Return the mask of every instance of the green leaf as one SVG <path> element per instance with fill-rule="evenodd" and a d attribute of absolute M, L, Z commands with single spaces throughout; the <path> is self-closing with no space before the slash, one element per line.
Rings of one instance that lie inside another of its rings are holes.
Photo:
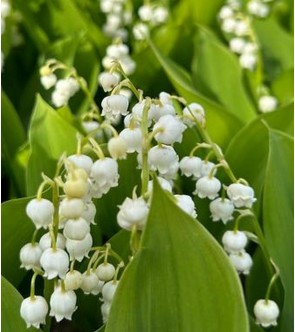
<path fill-rule="evenodd" d="M 210 234 L 196 221 L 179 209 L 170 197 L 160 187 L 158 183 L 154 180 L 154 190 L 151 208 L 146 227 L 142 236 L 141 247 L 123 274 L 112 304 L 111 311 L 106 328 L 106 332 L 124 331 L 133 332 L 144 331 L 208 331 L 212 332 L 249 331 L 248 320 L 242 293 L 242 289 L 236 273 L 230 263 L 226 255 Z"/>
<path fill-rule="evenodd" d="M 262 225 L 264 230 L 267 246 L 271 256 L 281 271 L 281 279 L 285 293 L 284 306 L 281 314 L 280 331 L 289 331 L 292 326 L 293 308 L 293 227 L 293 187 L 292 183 L 293 175 L 293 141 L 290 136 L 268 126 L 264 120 L 254 122 L 239 133 L 233 140 L 226 154 L 226 157 L 236 176 L 245 178 L 255 190 L 258 200 L 254 207 L 255 211 L 258 216 L 262 215 Z"/>
<path fill-rule="evenodd" d="M 14 331 L 21 332 L 25 332 L 40 331 L 40 329 L 32 328 L 27 329 L 24 321 L 20 315 L 20 309 L 21 303 L 23 299 L 19 293 L 5 278 L 1 276 L 1 291 L 2 295 L 1 300 L 1 317 L 2 315 L 1 324 L 1 330 L 4 332 L 10 332 Z"/>
<path fill-rule="evenodd" d="M 31 241 L 32 236 L 35 228 L 31 220 L 26 215 L 25 210 L 26 206 L 30 199 L 31 198 L 22 198 L 8 201 L 2 204 L 2 212 L 1 235 L 2 264 L 1 264 L 3 276 L 10 281 L 13 285 L 18 286 L 25 275 L 25 270 L 20 268 L 19 252 L 22 246 Z"/>
<path fill-rule="evenodd" d="M 274 17 L 270 15 L 270 17 L 264 20 L 254 20 L 254 27 L 257 34 L 258 39 L 261 46 L 263 55 L 266 74 L 268 80 L 271 80 L 279 75 L 284 71 L 293 68 L 293 49 L 294 45 L 293 36 L 288 33 L 287 31 L 282 28 Z"/>
<path fill-rule="evenodd" d="M 56 162 L 65 151 L 69 154 L 74 152 L 76 145 L 76 138 L 77 130 L 69 124 L 52 108 L 38 95 L 37 98 L 30 125 L 29 138 L 31 149 L 31 153 L 27 173 L 27 187 L 28 195 L 34 195 L 41 181 L 41 173 L 43 172 L 49 176 L 53 176 L 55 171 L 55 166 Z"/>
<path fill-rule="evenodd" d="M 243 83 L 243 79 L 242 70 L 239 64 L 236 56 L 220 43 L 213 33 L 204 28 L 200 28 L 195 43 L 195 52 L 193 60 L 193 79 L 197 87 L 204 87 L 208 89 L 216 96 L 218 101 L 230 112 L 232 113 L 244 123 L 247 122 L 255 117 L 256 113 L 254 106 L 250 101 Z"/>
<path fill-rule="evenodd" d="M 17 113 L 12 104 L 4 92 L 2 91 L 1 101 L 2 115 L 1 131 L 2 147 L 2 152 L 4 159 L 4 166 L 7 170 L 10 177 L 13 183 L 15 190 L 20 196 L 25 194 L 24 189 L 24 170 L 18 162 L 16 158 L 16 155 L 20 147 L 25 141 L 25 134 L 24 129 L 20 120 Z"/>
<path fill-rule="evenodd" d="M 208 131 L 214 141 L 222 147 L 226 146 L 236 132 L 240 129 L 241 125 L 240 120 L 228 112 L 220 105 L 207 98 L 194 89 L 191 77 L 189 75 L 186 71 L 171 60 L 163 56 L 155 47 L 152 43 L 150 43 L 156 57 L 161 64 L 172 83 L 180 96 L 184 97 L 189 102 L 196 102 L 201 104 L 206 109 L 206 118 Z"/>
<path fill-rule="evenodd" d="M 293 282 L 294 274 L 294 256 L 293 239 L 294 229 L 293 222 L 294 218 L 293 211 L 293 205 L 294 201 L 293 194 L 293 180 L 294 176 L 293 171 L 293 153 L 294 149 L 293 144 L 293 139 L 279 131 L 269 130 L 269 155 L 263 193 L 263 222 L 266 242 L 268 246 L 270 254 L 280 270 L 280 275 L 285 291 L 285 297 L 281 323 L 281 331 L 293 331 L 294 305 L 293 306 L 294 294 L 294 286 Z"/>

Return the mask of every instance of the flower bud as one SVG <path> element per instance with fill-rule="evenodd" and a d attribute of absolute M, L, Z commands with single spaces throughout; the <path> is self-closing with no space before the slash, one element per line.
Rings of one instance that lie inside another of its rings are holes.
<path fill-rule="evenodd" d="M 237 37 L 232 39 L 231 39 L 229 43 L 229 46 L 232 52 L 239 54 L 243 53 L 244 48 L 246 43 L 244 39 Z"/>
<path fill-rule="evenodd" d="M 40 80 L 43 87 L 47 90 L 54 86 L 56 84 L 57 80 L 57 78 L 55 74 L 51 74 L 51 73 L 48 75 L 41 76 Z"/>
<path fill-rule="evenodd" d="M 82 282 L 82 275 L 79 271 L 75 270 L 72 270 L 67 273 L 64 280 L 66 290 L 76 290 L 81 287 L 80 286 Z"/>
<path fill-rule="evenodd" d="M 80 240 L 84 239 L 86 235 L 90 232 L 90 227 L 88 222 L 84 219 L 80 217 L 81 218 L 73 219 L 69 219 L 65 224 L 64 230 L 63 232 L 64 236 L 68 239 L 75 240 Z"/>
<path fill-rule="evenodd" d="M 93 162 L 91 158 L 89 156 L 81 154 L 77 155 L 76 153 L 76 155 L 72 155 L 67 158 L 70 162 L 74 164 L 77 168 L 84 169 L 88 176 L 90 174 L 91 168 L 93 164 Z"/>
<path fill-rule="evenodd" d="M 277 319 L 279 315 L 279 310 L 278 306 L 275 301 L 262 299 L 257 301 L 254 307 L 254 312 L 256 319 L 256 324 L 260 324 L 262 327 L 266 328 L 272 326 L 276 326 L 277 324 Z"/>
<path fill-rule="evenodd" d="M 248 239 L 244 232 L 238 231 L 226 231 L 222 237 L 222 241 L 225 251 L 231 254 L 233 254 L 243 252 L 247 244 Z"/>
<path fill-rule="evenodd" d="M 168 11 L 165 7 L 159 6 L 154 9 L 152 20 L 153 24 L 158 25 L 166 22 L 168 18 Z"/>
<path fill-rule="evenodd" d="M 52 294 L 50 300 L 50 305 L 51 309 L 50 312 L 50 316 L 54 316 L 57 322 L 60 322 L 63 318 L 70 320 L 72 319 L 72 315 L 77 308 L 76 306 L 77 298 L 75 292 L 71 290 L 65 291 L 62 290 L 61 287 L 57 287 Z"/>
<path fill-rule="evenodd" d="M 76 198 L 69 198 L 65 197 L 62 201 L 61 200 L 59 213 L 63 218 L 68 219 L 75 219 L 80 217 L 83 213 L 85 208 L 85 204 L 83 200 Z"/>
<path fill-rule="evenodd" d="M 138 40 L 146 40 L 149 36 L 149 29 L 147 25 L 143 23 L 138 23 L 134 25 L 132 31 L 135 39 Z"/>
<path fill-rule="evenodd" d="M 26 213 L 31 220 L 32 220 L 38 230 L 39 229 L 43 227 L 45 230 L 52 221 L 54 211 L 54 207 L 52 202 L 46 199 L 40 198 L 42 199 L 33 199 L 27 204 L 26 209 Z"/>
<path fill-rule="evenodd" d="M 112 279 L 114 277 L 115 273 L 115 267 L 111 264 L 106 262 L 101 264 L 97 267 L 96 271 L 97 277 L 98 275 L 99 280 L 104 281 L 108 281 Z"/>
<path fill-rule="evenodd" d="M 102 295 L 105 302 L 112 302 L 115 292 L 119 283 L 119 281 L 116 281 L 112 280 L 114 281 L 110 281 L 106 283 L 105 283 L 102 289 Z"/>
<path fill-rule="evenodd" d="M 257 62 L 257 55 L 252 53 L 242 53 L 239 59 L 240 64 L 242 68 L 247 69 L 251 71 L 254 70 L 255 66 Z"/>
<path fill-rule="evenodd" d="M 93 290 L 96 289 L 97 285 L 98 285 L 99 281 L 97 274 L 92 269 L 89 271 L 85 271 L 82 276 L 82 282 L 80 287 L 84 293 L 84 294 L 88 294 L 92 293 Z M 94 295 L 96 295 L 95 293 Z"/>
<path fill-rule="evenodd" d="M 29 328 L 32 326 L 38 329 L 39 329 L 40 325 L 41 324 L 45 324 L 46 318 L 46 316 L 48 312 L 48 305 L 45 299 L 41 296 L 34 296 L 33 298 L 29 297 L 23 300 L 21 304 L 20 313 L 21 317 L 25 320 L 27 328 Z"/>
<path fill-rule="evenodd" d="M 127 153 L 127 145 L 125 141 L 119 136 L 118 136 L 110 139 L 108 143 L 108 149 L 110 154 L 112 158 L 116 160 L 119 159 L 126 159 Z"/>
<path fill-rule="evenodd" d="M 89 189 L 89 184 L 84 180 L 80 178 L 79 178 L 75 180 L 67 180 L 64 185 L 63 188 L 65 194 L 71 198 L 81 198 L 86 195 Z"/>
<path fill-rule="evenodd" d="M 138 15 L 142 21 L 147 22 L 151 21 L 153 16 L 153 10 L 151 6 L 149 5 L 144 5 L 140 7 L 139 7 L 138 11 Z"/>
<path fill-rule="evenodd" d="M 276 98 L 272 96 L 263 96 L 259 98 L 258 104 L 259 110 L 264 113 L 270 112 L 274 111 L 277 107 L 277 104 L 278 102 Z"/>

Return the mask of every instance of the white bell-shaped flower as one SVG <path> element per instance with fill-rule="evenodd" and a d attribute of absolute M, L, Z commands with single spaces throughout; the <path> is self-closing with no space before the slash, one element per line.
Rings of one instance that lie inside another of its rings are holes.
<path fill-rule="evenodd" d="M 159 145 L 150 149 L 148 153 L 148 161 L 151 168 L 151 170 L 158 170 L 158 171 L 162 176 L 168 173 L 172 170 L 174 171 L 175 167 L 178 169 L 179 165 L 178 161 L 180 159 L 174 149 L 170 146 L 163 145 L 159 146 Z"/>
<path fill-rule="evenodd" d="M 253 264 L 253 262 L 251 256 L 246 252 L 239 252 L 241 253 L 231 254 L 229 256 L 230 260 L 237 271 L 239 273 L 241 273 L 245 275 L 248 275 Z"/>
<path fill-rule="evenodd" d="M 212 200 L 217 196 L 219 191 L 221 188 L 221 184 L 219 180 L 217 178 L 208 176 L 205 176 L 201 178 L 196 182 L 196 189 L 194 193 L 195 194 L 196 194 L 201 198 L 205 198 L 207 197 Z"/>
<path fill-rule="evenodd" d="M 276 326 L 277 324 L 277 320 L 279 316 L 280 311 L 278 305 L 273 301 L 272 300 L 260 299 L 255 304 L 254 308 L 254 312 L 256 319 L 256 324 L 258 324 L 265 328 L 272 326 Z"/>
<path fill-rule="evenodd" d="M 222 241 L 224 248 L 227 253 L 232 254 L 243 252 L 246 246 L 248 241 L 247 237 L 245 233 L 241 231 L 226 231 L 222 237 Z"/>
<path fill-rule="evenodd" d="M 209 207 L 213 221 L 216 221 L 221 220 L 225 225 L 228 221 L 233 219 L 234 205 L 232 201 L 228 199 L 224 198 L 218 198 L 211 202 L 210 203 Z"/>
<path fill-rule="evenodd" d="M 110 311 L 111 307 L 111 303 L 107 302 L 104 302 L 101 306 L 101 311 L 103 322 L 106 323 L 106 322 L 108 319 L 108 318 Z"/>
<path fill-rule="evenodd" d="M 108 150 L 112 158 L 116 160 L 119 159 L 126 159 L 127 155 L 127 148 L 128 150 L 127 144 L 123 138 L 120 137 L 122 136 L 118 136 L 116 137 L 112 137 L 108 142 Z"/>
<path fill-rule="evenodd" d="M 38 329 L 39 329 L 40 325 L 41 324 L 45 324 L 46 318 L 46 316 L 48 312 L 48 305 L 45 299 L 41 296 L 34 296 L 33 298 L 29 297 L 23 300 L 21 304 L 20 313 L 21 317 L 23 318 L 26 323 L 27 328 L 30 328 L 32 326 Z"/>
<path fill-rule="evenodd" d="M 68 157 L 67 159 L 71 162 L 78 168 L 84 169 L 89 176 L 93 163 L 92 159 L 88 156 L 83 154 L 76 154 Z"/>
<path fill-rule="evenodd" d="M 62 218 L 67 219 L 72 219 L 79 218 L 82 214 L 85 208 L 85 204 L 83 200 L 82 199 L 74 198 L 68 198 L 66 197 L 61 201 L 59 209 L 59 213 Z"/>
<path fill-rule="evenodd" d="M 40 248 L 44 251 L 52 246 L 52 240 L 51 236 L 49 232 L 47 232 L 40 238 L 39 243 Z M 66 239 L 65 238 L 62 234 L 58 233 L 57 236 L 56 242 L 56 246 L 61 249 L 65 249 L 65 243 Z"/>
<path fill-rule="evenodd" d="M 144 100 L 135 104 L 132 109 L 133 119 L 136 123 L 140 123 L 142 120 L 143 112 L 146 102 L 145 98 Z M 152 104 L 149 109 L 148 112 L 148 125 L 150 126 L 152 122 L 152 121 L 155 117 L 156 110 L 156 106 Z"/>
<path fill-rule="evenodd" d="M 118 172 L 118 163 L 114 159 L 110 158 L 103 158 L 105 159 L 98 160 L 94 163 L 91 172 L 91 176 L 93 183 L 93 197 L 101 198 L 101 196 L 109 191 L 111 187 L 116 187 L 118 184 L 119 175 Z"/>
<path fill-rule="evenodd" d="M 233 9 L 229 6 L 226 5 L 222 7 L 221 8 L 218 15 L 221 20 L 223 20 L 231 17 L 235 14 L 234 13 Z"/>
<path fill-rule="evenodd" d="M 221 30 L 227 33 L 231 33 L 235 32 L 237 21 L 236 19 L 232 17 L 227 17 L 229 18 L 224 19 L 221 25 Z"/>
<path fill-rule="evenodd" d="M 127 197 L 122 204 L 119 211 L 117 215 L 117 221 L 120 227 L 127 230 L 132 230 L 133 226 L 136 225 L 136 228 L 142 230 L 146 222 L 149 209 L 148 205 L 142 197 L 132 199 Z"/>
<path fill-rule="evenodd" d="M 114 277 L 116 269 L 115 268 L 112 264 L 105 262 L 97 266 L 96 273 L 99 279 L 100 280 L 105 282 L 110 280 Z"/>
<path fill-rule="evenodd" d="M 64 250 L 58 248 L 54 249 L 50 248 L 44 251 L 40 259 L 40 263 L 45 272 L 44 276 L 48 278 L 49 280 L 54 278 L 58 276 L 62 279 L 64 279 L 69 267 L 69 258 L 67 254 Z"/>
<path fill-rule="evenodd" d="M 244 48 L 246 44 L 246 41 L 242 38 L 238 37 L 234 37 L 236 38 L 232 38 L 229 43 L 229 46 L 232 52 L 239 54 L 243 53 Z"/>
<path fill-rule="evenodd" d="M 174 196 L 176 199 L 176 204 L 185 212 L 195 218 L 197 217 L 197 212 L 196 214 L 195 206 L 194 202 L 190 196 L 186 195 L 174 195 Z"/>
<path fill-rule="evenodd" d="M 157 179 L 162 189 L 172 193 L 172 186 L 171 182 L 161 177 L 157 177 Z M 148 193 L 151 194 L 153 190 L 153 182 L 151 179 L 148 183 Z"/>
<path fill-rule="evenodd" d="M 153 8 L 149 5 L 144 5 L 140 7 L 139 7 L 138 11 L 138 15 L 141 20 L 145 22 L 148 22 L 152 20 L 153 16 Z"/>
<path fill-rule="evenodd" d="M 119 135 L 125 142 L 127 146 L 127 153 L 140 152 L 142 149 L 142 133 L 140 128 L 126 128 L 122 130 Z"/>
<path fill-rule="evenodd" d="M 54 90 L 51 97 L 52 102 L 54 106 L 58 108 L 63 106 L 67 104 L 69 100 L 70 97 L 68 93 L 63 93 L 59 90 Z"/>
<path fill-rule="evenodd" d="M 128 114 L 128 111 L 129 101 L 127 97 L 122 95 L 112 95 L 104 98 L 101 105 L 102 105 L 102 115 L 107 117 L 108 119 L 112 119 L 116 118 L 120 114 L 124 116 Z"/>
<path fill-rule="evenodd" d="M 113 299 L 115 293 L 119 283 L 119 281 L 112 280 L 104 284 L 103 288 L 102 289 L 102 293 L 103 299 L 106 303 L 107 302 L 111 303 Z"/>
<path fill-rule="evenodd" d="M 247 3 L 247 8 L 248 12 L 254 16 L 262 18 L 264 18 L 268 16 L 270 10 L 268 5 L 260 1 L 256 0 L 252 0 Z"/>
<path fill-rule="evenodd" d="M 83 121 L 82 124 L 83 129 L 88 133 L 93 132 L 93 131 L 98 129 L 100 126 L 98 122 L 94 121 Z"/>
<path fill-rule="evenodd" d="M 154 109 L 153 118 L 154 121 L 158 121 L 161 117 L 168 115 L 175 116 L 176 114 L 174 106 L 171 104 L 166 104 L 168 103 L 161 105 L 153 105 Z"/>
<path fill-rule="evenodd" d="M 85 271 L 82 275 L 82 282 L 80 286 L 80 287 L 84 293 L 84 294 L 88 294 L 92 293 L 93 290 L 96 289 L 97 284 L 99 283 L 99 279 L 96 273 L 96 272 L 91 269 L 90 271 Z"/>
<path fill-rule="evenodd" d="M 35 268 L 40 268 L 40 259 L 42 254 L 42 250 L 38 243 L 27 243 L 22 247 L 20 251 L 20 255 L 21 267 L 26 268 L 24 269 L 29 270 Z"/>
<path fill-rule="evenodd" d="M 77 308 L 76 304 L 77 300 L 77 298 L 75 292 L 71 290 L 65 291 L 60 287 L 57 287 L 52 294 L 50 298 L 50 316 L 54 316 L 57 322 L 60 322 L 63 318 L 70 320 L 72 319 L 72 315 Z"/>
<path fill-rule="evenodd" d="M 72 270 L 67 273 L 65 277 L 64 282 L 66 290 L 76 290 L 80 288 L 82 281 L 82 275 L 79 271 L 75 270 Z"/>
<path fill-rule="evenodd" d="M 240 66 L 245 69 L 247 69 L 251 71 L 254 70 L 255 67 L 257 62 L 257 55 L 253 53 L 243 52 L 239 58 Z"/>
<path fill-rule="evenodd" d="M 159 6 L 155 8 L 153 12 L 152 23 L 155 25 L 157 25 L 165 23 L 167 20 L 169 15 L 168 11 L 165 7 L 161 6 Z"/>
<path fill-rule="evenodd" d="M 209 176 L 209 175 L 211 172 L 214 166 L 215 167 L 216 165 L 214 163 L 207 160 L 203 160 L 202 163 L 201 174 L 202 178 L 204 176 Z M 216 168 L 213 172 L 213 175 L 215 175 L 217 170 Z"/>
<path fill-rule="evenodd" d="M 70 260 L 74 259 L 80 262 L 81 262 L 84 257 L 88 257 L 88 254 L 92 246 L 93 242 L 92 236 L 89 232 L 85 237 L 84 239 L 80 240 L 75 240 L 67 239 L 66 242 L 66 248 L 68 252 L 70 255 Z"/>
<path fill-rule="evenodd" d="M 187 126 L 192 127 L 194 126 L 196 120 L 202 127 L 205 123 L 205 112 L 203 107 L 199 104 L 195 103 L 192 103 L 183 109 L 183 121 Z"/>
<path fill-rule="evenodd" d="M 118 59 L 123 57 L 129 54 L 129 47 L 125 44 L 120 43 L 118 44 L 113 44 L 109 45 L 106 49 L 106 54 L 110 57 L 116 58 Z"/>
<path fill-rule="evenodd" d="M 26 213 L 31 220 L 32 220 L 38 230 L 39 229 L 43 227 L 45 230 L 52 221 L 54 211 L 54 207 L 52 202 L 46 199 L 42 198 L 40 199 L 33 199 L 27 204 L 26 209 Z"/>
<path fill-rule="evenodd" d="M 68 198 L 82 198 L 88 193 L 89 189 L 89 184 L 86 180 L 81 177 L 77 177 L 79 178 L 72 179 L 68 179 L 64 184 L 63 189 Z"/>
<path fill-rule="evenodd" d="M 90 232 L 90 226 L 88 222 L 84 219 L 80 217 L 81 218 L 73 219 L 69 219 L 65 224 L 63 233 L 64 235 L 67 239 L 76 240 L 80 240 L 84 239 L 86 235 Z"/>
<path fill-rule="evenodd" d="M 43 87 L 47 90 L 54 86 L 56 84 L 57 80 L 57 79 L 56 75 L 52 73 L 52 74 L 41 76 L 40 80 Z"/>
<path fill-rule="evenodd" d="M 99 75 L 99 82 L 105 92 L 108 92 L 118 85 L 119 81 L 118 75 L 106 72 L 104 72 Z"/>
<path fill-rule="evenodd" d="M 244 207 L 251 208 L 253 204 L 256 200 L 254 191 L 252 187 L 239 183 L 234 183 L 230 185 L 229 185 L 227 189 L 227 194 L 228 196 L 237 208 Z"/>
<path fill-rule="evenodd" d="M 159 98 L 160 100 L 163 105 L 173 105 L 172 103 L 172 99 L 170 94 L 166 92 L 162 91 L 161 93 L 160 91 Z"/>
<path fill-rule="evenodd" d="M 95 224 L 96 207 L 94 203 L 92 202 L 87 202 L 85 205 L 84 210 L 81 216 L 84 220 L 85 219 L 88 223 Z"/>
<path fill-rule="evenodd" d="M 235 33 L 238 37 L 247 36 L 250 32 L 250 27 L 248 21 L 244 20 L 239 20 L 236 22 L 235 29 Z"/>
<path fill-rule="evenodd" d="M 260 111 L 264 113 L 271 112 L 275 110 L 276 110 L 278 102 L 276 98 L 272 96 L 268 95 L 267 95 L 260 97 L 260 98 L 258 102 L 258 106 Z"/>
<path fill-rule="evenodd" d="M 132 30 L 134 38 L 137 40 L 145 40 L 149 37 L 149 33 L 150 34 L 148 25 L 144 23 L 138 23 L 134 25 Z"/>
<path fill-rule="evenodd" d="M 174 144 L 175 142 L 179 142 L 179 144 L 182 140 L 182 135 L 186 127 L 177 117 L 168 114 L 161 117 L 154 126 L 152 131 L 157 131 L 162 130 L 156 134 L 155 133 L 155 138 L 158 143 L 169 144 Z"/>
<path fill-rule="evenodd" d="M 202 174 L 202 168 L 203 164 L 202 160 L 198 157 L 192 156 L 187 156 L 183 158 L 182 158 L 180 162 L 179 167 L 181 171 L 181 173 L 187 177 L 193 176 L 194 180 L 195 179 L 199 178 Z"/>

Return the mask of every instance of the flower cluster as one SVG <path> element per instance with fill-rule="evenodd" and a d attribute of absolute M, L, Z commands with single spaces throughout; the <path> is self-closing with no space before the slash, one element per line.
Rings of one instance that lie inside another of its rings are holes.
<path fill-rule="evenodd" d="M 42 85 L 44 89 L 48 90 L 54 87 L 51 97 L 53 105 L 58 108 L 67 105 L 71 97 L 75 95 L 79 91 L 80 87 L 79 83 L 76 77 L 75 78 L 75 73 L 70 73 L 64 78 L 58 79 L 54 72 L 58 69 L 65 69 L 66 67 L 58 63 L 58 60 L 52 59 L 47 61 L 47 63 L 40 69 L 40 73 L 41 77 L 40 80 Z"/>
<path fill-rule="evenodd" d="M 218 17 L 220 21 L 222 31 L 227 34 L 231 51 L 239 55 L 239 60 L 241 67 L 250 70 L 254 70 L 258 60 L 258 53 L 259 49 L 251 23 L 251 15 L 260 18 L 265 18 L 270 13 L 269 5 L 260 0 L 252 0 L 247 3 L 246 12 L 242 7 L 239 1 L 230 1 L 219 10 Z"/>

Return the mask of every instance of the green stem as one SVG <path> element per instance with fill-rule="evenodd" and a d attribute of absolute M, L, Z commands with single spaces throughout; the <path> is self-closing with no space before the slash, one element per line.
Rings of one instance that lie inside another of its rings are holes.
<path fill-rule="evenodd" d="M 34 273 L 31 279 L 31 283 L 30 296 L 31 300 L 34 300 L 35 296 L 35 283 L 36 277 L 37 277 L 39 273 L 38 272 L 34 272 Z"/>
<path fill-rule="evenodd" d="M 275 282 L 279 276 L 280 274 L 280 272 L 278 268 L 271 259 L 271 262 L 275 270 L 275 274 L 272 277 L 269 284 L 267 289 L 265 298 L 266 302 L 269 300 L 272 288 Z"/>
<path fill-rule="evenodd" d="M 147 98 L 143 109 L 142 120 L 141 124 L 142 138 L 142 165 L 141 180 L 142 184 L 141 191 L 141 195 L 145 194 L 148 188 L 149 174 L 148 156 L 149 144 L 148 122 L 148 113 L 150 108 L 151 102 L 152 101 L 148 98 Z"/>
<path fill-rule="evenodd" d="M 55 181 L 52 190 L 52 200 L 54 208 L 53 221 L 53 231 L 55 239 L 56 241 L 59 227 L 59 188 L 57 183 Z"/>
<path fill-rule="evenodd" d="M 136 227 L 136 225 L 133 225 L 131 232 L 130 242 L 130 246 L 132 253 L 133 257 L 135 255 L 138 250 L 140 246 L 140 234 Z"/>
<path fill-rule="evenodd" d="M 113 280 L 113 282 L 117 282 L 119 270 L 124 267 L 124 263 L 122 260 L 118 265 L 116 269 L 115 274 Z"/>
<path fill-rule="evenodd" d="M 97 259 L 100 252 L 98 251 L 96 251 L 92 256 L 88 264 L 87 269 L 87 273 L 89 276 L 91 269 L 91 267 L 94 261 Z"/>
<path fill-rule="evenodd" d="M 91 137 L 89 137 L 89 141 L 93 147 L 94 149 L 94 151 L 97 155 L 99 159 L 105 159 L 105 156 L 99 144 Z"/>
<path fill-rule="evenodd" d="M 35 244 L 38 231 L 38 229 L 35 229 L 34 234 L 33 232 L 31 243 L 34 245 Z"/>

